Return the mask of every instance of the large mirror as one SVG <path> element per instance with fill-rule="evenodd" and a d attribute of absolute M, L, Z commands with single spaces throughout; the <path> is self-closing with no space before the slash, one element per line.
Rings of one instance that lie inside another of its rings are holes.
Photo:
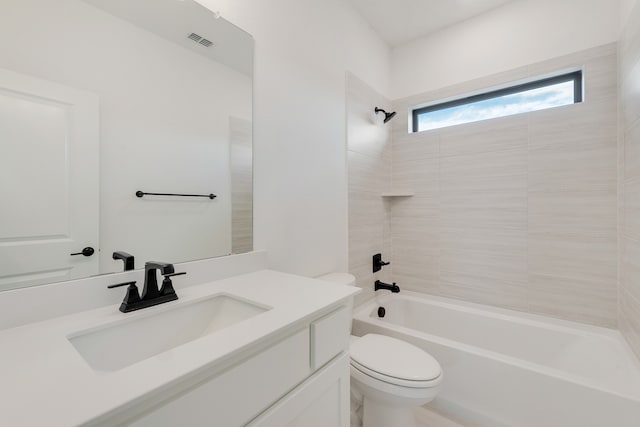
<path fill-rule="evenodd" d="M 0 0 L 0 291 L 122 271 L 126 263 L 112 257 L 116 250 L 135 256 L 135 268 L 141 268 L 147 260 L 179 262 L 252 251 L 252 94 L 253 38 L 193 0 Z"/>

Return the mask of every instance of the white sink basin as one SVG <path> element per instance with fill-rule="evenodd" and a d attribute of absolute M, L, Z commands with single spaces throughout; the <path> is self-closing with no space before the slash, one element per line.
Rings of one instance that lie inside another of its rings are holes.
<path fill-rule="evenodd" d="M 80 332 L 68 337 L 69 341 L 93 369 L 100 371 L 116 371 L 189 342 L 213 333 L 269 310 L 270 308 L 227 295 L 219 295 L 196 302 L 179 305 L 171 309 L 144 316 L 144 308 L 133 319 L 95 329 Z"/>

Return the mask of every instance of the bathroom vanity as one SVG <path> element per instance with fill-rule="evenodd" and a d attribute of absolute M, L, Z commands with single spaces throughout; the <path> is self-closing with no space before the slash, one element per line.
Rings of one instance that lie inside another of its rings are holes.
<path fill-rule="evenodd" d="M 268 270 L 261 270 L 184 288 L 176 287 L 179 300 L 125 314 L 118 311 L 118 305 L 110 305 L 0 331 L 1 364 L 0 409 L 2 425 L 21 426 L 225 426 L 349 426 L 349 368 L 346 352 L 349 342 L 350 313 L 347 306 L 356 289 Z"/>
<path fill-rule="evenodd" d="M 350 312 L 346 308 L 355 289 L 267 270 L 266 254 L 253 252 L 252 182 L 253 37 L 194 0 L 124 0 L 8 0 L 0 8 L 0 125 L 6 143 L 0 165 L 12 183 L 0 189 L 3 204 L 0 238 L 0 426 L 110 426 L 305 426 L 348 426 L 349 372 L 346 351 L 349 341 Z M 179 299 L 150 307 L 132 300 L 125 307 L 136 311 L 120 313 L 125 290 L 106 287 L 143 281 L 142 264 L 150 260 L 170 261 L 187 274 L 173 283 Z"/>

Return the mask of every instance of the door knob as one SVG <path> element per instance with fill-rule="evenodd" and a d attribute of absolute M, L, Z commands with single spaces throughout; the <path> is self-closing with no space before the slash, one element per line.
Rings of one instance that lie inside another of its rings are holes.
<path fill-rule="evenodd" d="M 88 257 L 92 256 L 95 252 L 94 248 L 90 247 L 85 247 L 81 252 L 69 254 L 72 256 L 82 255 L 86 257 Z"/>

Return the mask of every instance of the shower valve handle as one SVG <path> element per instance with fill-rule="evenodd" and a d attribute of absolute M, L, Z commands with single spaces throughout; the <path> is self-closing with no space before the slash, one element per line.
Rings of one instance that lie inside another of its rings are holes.
<path fill-rule="evenodd" d="M 384 262 L 382 259 L 382 254 L 375 254 L 373 257 L 372 261 L 373 267 L 373 273 L 375 273 L 380 270 L 385 266 L 390 264 L 390 262 Z"/>

